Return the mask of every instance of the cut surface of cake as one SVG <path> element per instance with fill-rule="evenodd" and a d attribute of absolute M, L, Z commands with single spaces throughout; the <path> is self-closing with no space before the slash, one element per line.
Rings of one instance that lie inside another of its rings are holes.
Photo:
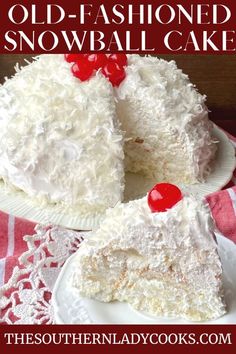
<path fill-rule="evenodd" d="M 213 232 L 214 226 L 208 207 L 201 201 L 192 196 L 184 195 L 172 208 L 162 212 L 151 212 L 146 198 L 119 205 L 107 211 L 105 219 L 97 230 L 83 242 L 75 257 L 75 269 L 73 277 L 73 286 L 78 288 L 81 296 L 90 298 L 105 302 L 117 301 L 130 303 L 133 308 L 151 315 L 162 317 L 180 318 L 195 321 L 205 321 L 221 317 L 225 312 L 225 305 L 223 299 L 222 274 L 222 268 Z"/>
<path fill-rule="evenodd" d="M 69 64 L 65 61 L 63 55 L 42 55 L 36 61 L 20 70 L 14 77 L 8 80 L 0 88 L 0 176 L 8 183 L 22 190 L 32 197 L 36 197 L 43 201 L 76 207 L 80 211 L 100 212 L 109 206 L 113 206 L 123 198 L 124 183 L 123 152 L 123 136 L 116 118 L 115 105 L 112 86 L 104 76 L 100 74 L 95 75 L 89 80 L 82 83 L 72 75 Z"/>
<path fill-rule="evenodd" d="M 157 181 L 165 181 L 173 183 L 193 183 L 204 181 L 211 168 L 210 164 L 215 155 L 216 147 L 212 137 L 212 124 L 208 118 L 208 110 L 205 104 L 206 97 L 201 95 L 190 82 L 188 76 L 178 69 L 174 61 L 167 61 L 153 57 L 141 57 L 137 55 L 130 55 L 126 78 L 116 90 L 117 100 L 117 113 L 122 124 L 122 128 L 126 133 L 125 156 L 125 166 L 128 171 L 140 173 L 153 178 Z"/>

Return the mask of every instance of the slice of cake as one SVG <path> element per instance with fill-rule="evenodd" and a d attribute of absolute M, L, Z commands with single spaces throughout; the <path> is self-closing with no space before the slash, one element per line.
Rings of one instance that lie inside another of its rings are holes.
<path fill-rule="evenodd" d="M 208 118 L 208 112 L 205 102 L 206 97 L 201 95 L 190 82 L 188 76 L 178 69 L 174 61 L 169 62 L 153 57 L 142 57 L 130 54 L 126 71 L 126 78 L 116 90 L 117 100 L 117 113 L 122 124 L 122 128 L 126 133 L 125 156 L 125 166 L 128 171 L 140 173 L 153 178 L 160 182 L 165 181 L 175 183 L 194 183 L 203 181 L 211 169 L 211 162 L 215 155 L 216 147 L 212 137 L 212 124 Z"/>
<path fill-rule="evenodd" d="M 167 184 L 159 184 L 149 193 L 148 200 L 145 198 L 118 205 L 113 209 L 107 211 L 105 219 L 98 230 L 86 240 L 82 244 L 76 255 L 77 268 L 74 274 L 73 283 L 79 290 L 82 296 L 92 298 L 104 302 L 118 301 L 127 302 L 137 309 L 151 315 L 186 319 L 194 321 L 204 321 L 214 319 L 226 313 L 222 295 L 222 269 L 214 234 L 214 226 L 208 207 L 201 201 L 192 196 L 182 195 L 177 187 Z"/>
<path fill-rule="evenodd" d="M 0 88 L 0 176 L 5 182 L 22 190 L 32 197 L 51 203 L 57 203 L 75 208 L 80 212 L 100 212 L 122 200 L 124 187 L 123 146 L 123 134 L 120 130 L 117 118 L 112 86 L 104 76 L 98 73 L 89 80 L 82 82 L 72 75 L 70 66 L 64 59 L 64 55 L 42 55 L 34 62 L 18 71 L 14 77 L 6 81 Z"/>

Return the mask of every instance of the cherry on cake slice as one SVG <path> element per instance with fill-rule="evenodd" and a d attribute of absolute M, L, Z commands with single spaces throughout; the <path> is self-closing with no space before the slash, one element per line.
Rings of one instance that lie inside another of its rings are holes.
<path fill-rule="evenodd" d="M 102 74 L 84 67 L 82 61 L 80 73 L 73 71 L 75 65 L 65 60 L 64 55 L 41 55 L 33 63 L 17 71 L 16 75 L 5 82 L 0 88 L 0 177 L 9 185 L 24 191 L 31 197 L 39 199 L 48 203 L 55 203 L 74 208 L 81 213 L 91 213 L 100 212 L 114 205 L 123 198 L 124 183 L 123 150 L 123 137 L 117 117 L 112 85 Z"/>
<path fill-rule="evenodd" d="M 135 309 L 157 317 L 165 317 L 185 319 L 193 321 L 205 321 L 215 319 L 225 314 L 226 309 L 223 298 L 222 273 L 221 263 L 217 250 L 217 246 L 214 234 L 214 224 L 208 207 L 203 201 L 199 201 L 196 197 L 184 194 L 174 185 L 164 183 L 156 185 L 150 192 L 147 198 L 132 201 L 126 204 L 119 204 L 114 208 L 107 211 L 106 216 L 99 229 L 83 242 L 75 257 L 75 263 L 76 269 L 73 276 L 73 286 L 78 288 L 81 296 L 90 298 L 105 302 L 119 301 L 129 303 Z"/>

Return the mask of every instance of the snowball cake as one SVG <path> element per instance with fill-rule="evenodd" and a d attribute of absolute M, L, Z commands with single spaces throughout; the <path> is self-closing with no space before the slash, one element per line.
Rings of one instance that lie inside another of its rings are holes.
<path fill-rule="evenodd" d="M 20 189 L 33 198 L 50 203 L 54 203 L 72 207 L 81 212 L 102 212 L 108 207 L 113 207 L 123 198 L 125 170 L 152 177 L 159 181 L 178 183 L 194 183 L 203 181 L 210 170 L 210 164 L 216 149 L 211 135 L 212 127 L 205 104 L 205 97 L 199 94 L 186 76 L 178 69 L 173 61 L 169 62 L 157 58 L 134 55 L 115 54 L 107 56 L 103 54 L 81 55 L 83 54 L 53 55 L 40 55 L 34 62 L 21 69 L 17 68 L 17 73 L 0 87 L 0 177 L 9 185 Z"/>
<path fill-rule="evenodd" d="M 78 288 L 81 296 L 92 298 L 104 302 L 118 301 L 127 302 L 137 309 L 151 315 L 185 319 L 193 321 L 204 321 L 218 318 L 225 313 L 222 288 L 222 269 L 214 234 L 214 227 L 210 212 L 205 203 L 189 195 L 183 195 L 178 188 L 170 184 L 163 183 L 155 186 L 149 194 L 148 198 L 132 201 L 126 204 L 119 204 L 114 208 L 107 211 L 106 216 L 99 229 L 83 242 L 75 257 L 76 268 L 73 279 L 73 285 Z"/>

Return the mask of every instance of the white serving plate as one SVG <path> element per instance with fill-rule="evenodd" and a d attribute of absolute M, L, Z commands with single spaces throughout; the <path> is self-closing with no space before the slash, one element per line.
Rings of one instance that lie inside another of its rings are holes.
<path fill-rule="evenodd" d="M 72 255 L 67 261 L 63 267 L 54 287 L 52 298 L 52 302 L 56 324 L 191 324 L 195 323 L 200 324 L 204 324 L 201 322 L 190 322 L 186 320 L 170 319 L 154 317 L 149 316 L 135 310 L 131 306 L 126 303 L 115 302 L 109 303 L 104 303 L 97 301 L 84 298 L 81 297 L 78 290 L 72 287 L 72 276 L 76 268 L 75 255 Z M 213 321 L 203 322 L 205 324 L 236 324 L 236 245 L 231 241 L 221 235 L 217 235 L 217 239 L 219 247 L 219 253 L 221 258 L 223 269 L 223 282 L 227 307 L 227 314 Z"/>
<path fill-rule="evenodd" d="M 41 205 L 36 201 L 28 197 L 24 192 L 20 191 L 7 190 L 2 181 L 0 183 L 0 210 L 7 212 L 19 217 L 22 217 L 37 223 L 48 224 L 56 224 L 68 228 L 78 230 L 90 230 L 97 227 L 103 216 L 102 213 L 81 215 L 77 210 L 66 210 L 59 206 L 55 205 Z M 217 153 L 212 172 L 208 177 L 205 183 L 192 185 L 188 185 L 187 190 L 202 197 L 219 190 L 227 184 L 230 180 L 235 167 L 235 149 L 225 133 L 215 126 L 213 133 L 214 137 L 219 141 Z M 155 180 L 148 179 L 137 174 L 127 173 L 126 178 L 125 202 L 145 196 L 148 191 L 156 184 Z M 187 187 L 182 185 L 181 188 Z"/>

